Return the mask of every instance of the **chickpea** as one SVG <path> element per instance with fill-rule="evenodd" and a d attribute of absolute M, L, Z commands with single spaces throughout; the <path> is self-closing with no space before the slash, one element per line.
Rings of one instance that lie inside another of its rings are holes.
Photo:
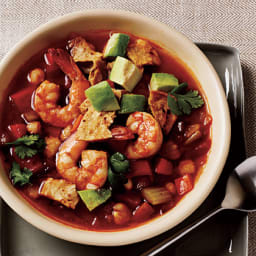
<path fill-rule="evenodd" d="M 28 81 L 33 85 L 37 85 L 41 83 L 43 80 L 44 82 L 45 75 L 43 70 L 39 68 L 37 68 L 30 71 L 30 73 L 28 75 Z"/>
<path fill-rule="evenodd" d="M 164 143 L 160 153 L 161 155 L 162 156 L 170 160 L 175 160 L 179 158 L 180 158 L 181 154 L 181 153 L 177 144 L 170 140 L 165 143 Z"/>
<path fill-rule="evenodd" d="M 179 172 L 182 176 L 186 174 L 191 174 L 195 173 L 196 169 L 194 162 L 191 160 L 184 160 L 180 162 L 178 167 L 179 171 Z"/>
<path fill-rule="evenodd" d="M 116 203 L 113 207 L 112 216 L 113 214 L 114 222 L 118 225 L 122 225 L 128 222 L 131 218 L 132 217 L 131 212 L 127 206 L 125 204 L 121 203 Z"/>
<path fill-rule="evenodd" d="M 71 135 L 72 125 L 69 125 L 61 131 L 61 133 L 60 137 L 61 141 L 64 141 L 65 140 Z"/>
<path fill-rule="evenodd" d="M 35 185 L 30 185 L 32 186 L 27 186 L 26 190 L 30 198 L 35 199 L 39 198 L 39 187 Z"/>
<path fill-rule="evenodd" d="M 51 137 L 45 137 L 46 146 L 44 152 L 45 155 L 49 158 L 54 157 L 57 152 L 59 147 L 61 143 L 62 142 L 58 139 L 60 138 L 49 136 Z"/>
<path fill-rule="evenodd" d="M 41 123 L 38 121 L 32 121 L 34 122 L 29 122 L 26 127 L 27 131 L 31 134 L 37 134 L 41 133 Z"/>
<path fill-rule="evenodd" d="M 130 190 L 132 189 L 133 185 L 132 180 L 129 178 L 127 182 L 127 183 L 124 184 L 125 189 L 129 191 Z"/>
<path fill-rule="evenodd" d="M 169 182 L 165 184 L 166 189 L 172 194 L 176 194 L 177 193 L 176 188 L 174 184 L 175 183 Z"/>

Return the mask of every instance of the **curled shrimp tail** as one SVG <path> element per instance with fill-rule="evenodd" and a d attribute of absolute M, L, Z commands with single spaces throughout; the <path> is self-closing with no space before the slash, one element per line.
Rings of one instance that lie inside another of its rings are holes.
<path fill-rule="evenodd" d="M 48 50 L 48 55 L 49 53 L 53 60 L 60 68 L 72 81 L 72 83 L 69 92 L 69 101 L 67 105 L 63 107 L 57 104 L 58 100 L 60 96 L 60 86 L 50 82 L 46 80 L 42 82 L 35 92 L 34 101 L 34 106 L 35 110 L 39 115 L 44 122 L 49 123 L 54 126 L 65 127 L 73 122 L 74 120 L 80 113 L 79 107 L 85 99 L 85 95 L 84 91 L 91 86 L 90 84 L 72 58 L 66 50 L 60 49 L 52 49 L 54 48 Z"/>
<path fill-rule="evenodd" d="M 84 77 L 81 71 L 76 64 L 71 56 L 70 56 L 68 52 L 62 49 L 56 48 L 58 49 L 50 48 L 48 51 L 48 52 L 52 57 L 55 62 L 65 74 L 67 74 L 72 81 L 78 80 Z M 88 84 L 87 88 L 89 88 L 89 81 Z M 85 79 L 84 79 L 85 81 L 87 80 Z"/>

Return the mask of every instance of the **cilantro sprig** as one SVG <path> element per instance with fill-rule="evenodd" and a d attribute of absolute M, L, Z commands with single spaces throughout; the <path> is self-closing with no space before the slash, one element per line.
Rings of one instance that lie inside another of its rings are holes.
<path fill-rule="evenodd" d="M 31 157 L 35 155 L 43 150 L 45 146 L 45 141 L 37 134 L 33 135 L 26 135 L 14 141 L 15 142 L 5 143 L 8 145 L 12 145 L 16 146 L 15 148 L 15 152 L 18 156 L 19 158 L 23 159 L 26 157 Z"/>
<path fill-rule="evenodd" d="M 24 186 L 26 184 L 30 183 L 30 179 L 33 173 L 28 168 L 24 168 L 22 171 L 19 164 L 15 162 L 12 163 L 12 168 L 10 172 L 10 177 L 14 185 L 19 184 L 17 185 Z"/>
<path fill-rule="evenodd" d="M 177 87 L 172 90 L 168 95 L 168 105 L 172 113 L 178 116 L 181 115 L 185 114 L 189 115 L 191 113 L 192 109 L 195 109 L 200 107 L 204 105 L 204 102 L 202 98 L 197 90 L 191 90 L 187 91 L 184 95 L 182 92 L 188 86 L 187 83 L 182 83 Z"/>

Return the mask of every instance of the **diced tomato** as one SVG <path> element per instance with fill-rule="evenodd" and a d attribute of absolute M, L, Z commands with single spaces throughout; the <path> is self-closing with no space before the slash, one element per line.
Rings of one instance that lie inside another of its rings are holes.
<path fill-rule="evenodd" d="M 10 150 L 10 152 L 15 161 L 19 164 L 22 169 L 25 168 L 27 168 L 34 173 L 42 170 L 43 168 L 43 164 L 39 156 L 40 155 L 36 155 L 30 158 L 28 158 L 20 159 L 15 152 L 15 148 L 13 146 Z"/>
<path fill-rule="evenodd" d="M 146 202 L 143 203 L 143 204 L 136 208 L 136 209 L 133 213 L 133 220 L 136 221 L 140 221 L 144 220 L 143 221 L 147 219 L 154 213 L 154 209 Z"/>
<path fill-rule="evenodd" d="M 179 195 L 183 195 L 192 190 L 193 186 L 193 183 L 190 175 L 188 174 L 185 175 L 179 178 L 175 179 L 175 187 L 176 185 L 177 192 Z"/>
<path fill-rule="evenodd" d="M 57 64 L 55 62 L 52 54 L 51 51 L 48 51 L 48 52 L 44 54 L 44 58 L 46 65 L 47 63 L 46 70 L 48 74 L 47 74 L 49 77 L 49 74 L 54 73 L 59 70 L 59 68 Z"/>
<path fill-rule="evenodd" d="M 11 133 L 11 134 L 15 140 L 16 139 L 17 139 L 25 135 L 27 131 L 26 126 L 25 124 L 12 124 L 14 125 L 9 125 L 8 128 Z"/>
<path fill-rule="evenodd" d="M 116 200 L 124 203 L 128 205 L 130 208 L 135 209 L 141 202 L 141 197 L 137 194 L 133 192 L 127 192 L 123 194 L 116 194 L 115 197 Z"/>
<path fill-rule="evenodd" d="M 43 129 L 43 130 L 47 136 L 59 137 L 61 132 L 61 128 L 47 125 L 45 125 Z"/>
<path fill-rule="evenodd" d="M 151 175 L 149 176 L 153 175 L 153 172 L 149 161 L 147 160 L 136 160 L 134 161 L 130 161 L 130 166 L 131 172 L 127 175 L 130 177 L 140 176 Z"/>
<path fill-rule="evenodd" d="M 167 160 L 164 158 L 160 158 L 157 160 L 156 169 L 155 167 L 155 172 L 158 174 L 167 175 L 171 175 L 173 171 L 173 166 L 172 162 Z"/>
<path fill-rule="evenodd" d="M 50 66 L 51 65 L 56 65 L 52 55 L 51 52 L 48 52 L 44 54 L 44 59 L 46 64 Z"/>
<path fill-rule="evenodd" d="M 17 92 L 11 95 L 10 98 L 16 106 L 20 113 L 24 113 L 31 109 L 31 98 L 33 93 L 36 88 L 36 86 L 34 85 L 30 85 L 24 89 Z"/>

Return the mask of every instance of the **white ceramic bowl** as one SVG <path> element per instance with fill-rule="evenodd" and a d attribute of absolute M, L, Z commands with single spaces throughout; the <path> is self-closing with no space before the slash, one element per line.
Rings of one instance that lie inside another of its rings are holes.
<path fill-rule="evenodd" d="M 0 68 L 0 100 L 2 100 L 4 91 L 19 68 L 23 64 L 33 55 L 50 44 L 64 38 L 71 32 L 79 32 L 87 30 L 104 29 L 114 29 L 124 31 L 147 38 L 156 42 L 186 63 L 201 84 L 207 98 L 211 115 L 213 119 L 212 128 L 212 145 L 207 164 L 204 170 L 198 180 L 193 190 L 185 196 L 181 202 L 173 209 L 166 214 L 145 224 L 129 230 L 114 232 L 97 232 L 80 230 L 59 223 L 45 216 L 30 206 L 28 202 L 22 198 L 12 185 L 3 169 L 2 162 L 0 165 L 0 195 L 12 209 L 27 221 L 42 230 L 56 237 L 78 243 L 96 245 L 112 246 L 128 244 L 144 240 L 150 238 L 170 229 L 181 222 L 199 207 L 199 206 L 206 198 L 213 188 L 221 173 L 228 153 L 230 141 L 230 120 L 228 107 L 223 89 L 220 81 L 213 67 L 203 53 L 197 48 L 195 44 L 174 29 L 147 17 L 132 13 L 122 11 L 100 10 L 93 10 L 74 13 L 58 18 L 40 27 L 28 35 L 7 54 L 1 63 Z"/>

